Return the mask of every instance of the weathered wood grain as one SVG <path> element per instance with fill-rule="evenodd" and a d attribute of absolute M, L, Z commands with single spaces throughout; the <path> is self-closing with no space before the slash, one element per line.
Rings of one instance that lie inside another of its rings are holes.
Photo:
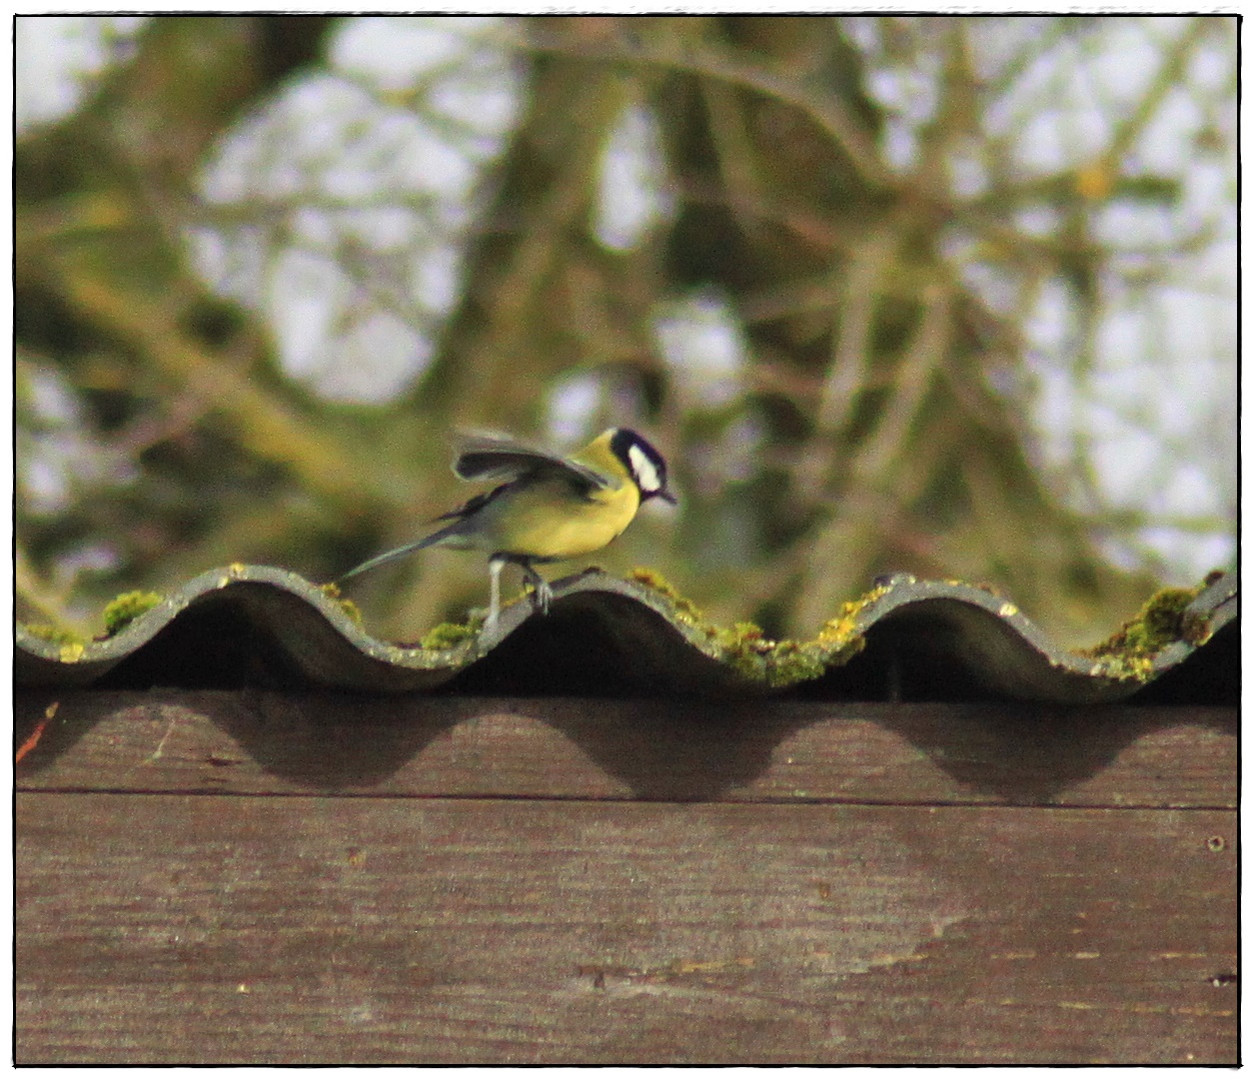
<path fill-rule="evenodd" d="M 18 695 L 18 739 L 56 702 L 56 716 L 16 771 L 20 790 L 206 791 L 242 794 L 325 793 L 727 801 L 1050 804 L 1084 806 L 1235 807 L 1237 798 L 1237 710 L 1222 708 L 1046 708 L 1024 705 L 855 705 L 776 701 L 733 706 L 686 702 L 434 697 L 380 698 L 241 692 L 152 691 Z"/>
<path fill-rule="evenodd" d="M 1237 1053 L 1235 814 L 1227 811 L 968 806 L 749 805 L 531 800 L 201 796 L 24 792 L 17 797 L 17 1062 L 803 1063 L 808 1062 L 1235 1062 Z"/>
<path fill-rule="evenodd" d="M 448 1063 L 1229 1062 L 1236 1061 L 1236 709 L 1051 709 L 1024 706 L 848 705 L 778 701 L 745 705 L 553 699 L 382 698 L 156 690 L 146 693 L 20 694 L 15 743 L 57 707 L 17 770 L 17 1057 L 19 1062 L 444 1062 Z"/>

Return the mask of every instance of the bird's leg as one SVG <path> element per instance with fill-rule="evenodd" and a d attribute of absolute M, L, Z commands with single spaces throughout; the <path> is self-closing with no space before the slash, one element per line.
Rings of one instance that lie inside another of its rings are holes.
<path fill-rule="evenodd" d="M 530 563 L 519 561 L 528 582 L 533 586 L 532 602 L 533 610 L 543 614 L 548 613 L 553 597 L 552 589 L 550 585 L 534 568 Z"/>
<path fill-rule="evenodd" d="M 490 583 L 490 607 L 484 629 L 489 631 L 495 628 L 498 620 L 500 607 L 500 576 L 508 560 L 504 557 L 498 555 L 492 557 L 489 561 Z"/>

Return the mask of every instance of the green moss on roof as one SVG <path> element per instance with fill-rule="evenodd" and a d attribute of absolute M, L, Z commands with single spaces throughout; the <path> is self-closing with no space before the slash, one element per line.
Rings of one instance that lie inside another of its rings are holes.
<path fill-rule="evenodd" d="M 438 650 L 454 648 L 476 637 L 482 629 L 485 619 L 481 616 L 472 618 L 465 624 L 446 622 L 435 625 L 420 641 L 420 647 L 429 650 Z"/>
<path fill-rule="evenodd" d="M 806 641 L 787 639 L 774 640 L 766 637 L 761 627 L 751 622 L 737 622 L 728 627 L 721 627 L 708 621 L 697 606 L 681 594 L 656 571 L 638 567 L 630 573 L 631 579 L 657 593 L 669 603 L 676 621 L 705 635 L 714 646 L 719 658 L 745 677 L 773 688 L 782 688 L 820 677 L 829 665 L 845 662 L 863 648 L 864 640 L 854 629 L 856 616 L 867 603 L 883 595 L 888 589 L 877 588 L 858 600 L 844 604 L 840 615 L 824 624 L 816 638 Z"/>
<path fill-rule="evenodd" d="M 118 595 L 104 607 L 103 614 L 106 637 L 111 637 L 122 631 L 137 617 L 160 604 L 164 599 L 163 595 L 153 592 L 133 591 Z"/>
<path fill-rule="evenodd" d="M 655 571 L 640 568 L 627 583 L 576 577 L 561 582 L 562 596 L 588 590 L 592 602 L 571 605 L 573 616 L 622 618 L 625 644 L 646 633 L 664 636 L 641 662 L 658 661 L 682 685 L 684 652 L 701 659 L 698 683 L 711 673 L 717 686 L 740 687 L 747 681 L 768 690 L 819 679 L 854 656 L 892 613 L 916 604 L 942 635 L 953 633 L 949 620 L 957 608 L 983 610 L 970 626 L 976 644 L 992 634 L 1009 645 L 987 682 L 1000 692 L 1018 681 L 1051 701 L 1110 700 L 1130 694 L 1190 654 L 1193 649 L 1236 617 L 1236 582 L 1209 588 L 1160 590 L 1119 632 L 1083 653 L 1052 648 L 1011 603 L 938 582 L 919 582 L 899 574 L 859 598 L 844 604 L 809 640 L 771 640 L 755 622 L 715 623 Z M 374 686 L 373 676 L 361 676 L 352 649 L 383 661 L 378 685 L 391 689 L 435 688 L 492 651 L 504 634 L 495 633 L 482 643 L 483 612 L 432 627 L 415 647 L 389 644 L 347 626 L 336 610 L 360 624 L 360 612 L 331 585 L 319 588 L 279 568 L 237 566 L 209 571 L 166 597 L 140 592 L 124 593 L 107 606 L 106 621 L 112 636 L 136 619 L 153 632 L 87 641 L 71 631 L 45 625 L 18 628 L 19 677 L 31 685 L 85 685 L 173 620 L 194 617 L 183 612 L 209 593 L 243 582 L 232 602 L 241 604 L 260 632 L 277 636 L 299 665 L 321 683 Z M 953 662 L 983 676 L 975 665 L 991 663 L 955 633 Z M 517 628 L 531 613 L 525 590 L 512 604 L 504 635 Z M 617 600 L 598 605 L 597 599 L 616 594 L 635 602 L 625 610 Z M 271 588 L 305 601 L 305 608 L 267 593 Z M 306 650 L 289 639 L 307 633 L 313 646 Z M 296 620 L 295 626 L 275 628 L 275 615 Z M 723 675 L 709 672 L 706 660 L 724 668 Z M 1048 681 L 1052 668 L 1060 672 L 1056 685 Z M 1000 627 L 988 626 L 986 618 L 1003 620 Z"/>
<path fill-rule="evenodd" d="M 1137 614 L 1107 640 L 1080 653 L 1097 660 L 1092 673 L 1120 679 L 1133 679 L 1145 682 L 1153 675 L 1153 661 L 1162 650 L 1177 641 L 1186 640 L 1185 611 L 1202 589 L 1198 588 L 1164 588 L 1152 596 Z"/>

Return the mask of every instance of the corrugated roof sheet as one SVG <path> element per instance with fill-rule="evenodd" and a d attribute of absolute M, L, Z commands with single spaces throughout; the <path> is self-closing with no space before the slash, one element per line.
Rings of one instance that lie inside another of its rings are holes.
<path fill-rule="evenodd" d="M 459 691 L 479 693 L 703 696 L 720 697 L 784 692 L 807 697 L 872 700 L 1018 700 L 1077 704 L 1128 700 L 1235 704 L 1239 694 L 1238 597 L 1236 575 L 1213 576 L 1197 591 L 1166 590 L 1106 645 L 1082 652 L 1061 649 L 1008 600 L 978 586 L 893 575 L 838 613 L 811 642 L 771 642 L 747 626 L 723 630 L 706 624 L 690 605 L 647 576 L 625 581 L 594 570 L 555 582 L 551 614 L 538 616 L 525 601 L 505 608 L 493 632 L 441 627 L 420 645 L 404 646 L 377 640 L 360 625 L 351 606 L 294 573 L 273 567 L 236 565 L 199 576 L 138 615 L 111 637 L 86 643 L 58 640 L 18 626 L 14 673 L 18 687 L 318 687 L 360 692 Z"/>

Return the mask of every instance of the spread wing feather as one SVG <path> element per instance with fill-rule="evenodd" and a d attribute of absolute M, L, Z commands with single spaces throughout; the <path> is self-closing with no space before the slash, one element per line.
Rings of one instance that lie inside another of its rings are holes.
<path fill-rule="evenodd" d="M 590 489 L 603 489 L 612 485 L 610 479 L 598 471 L 569 459 L 521 444 L 507 438 L 485 435 L 464 436 L 452 470 L 461 479 L 468 481 L 509 481 L 525 475 L 534 476 L 542 474 L 563 475 Z"/>

